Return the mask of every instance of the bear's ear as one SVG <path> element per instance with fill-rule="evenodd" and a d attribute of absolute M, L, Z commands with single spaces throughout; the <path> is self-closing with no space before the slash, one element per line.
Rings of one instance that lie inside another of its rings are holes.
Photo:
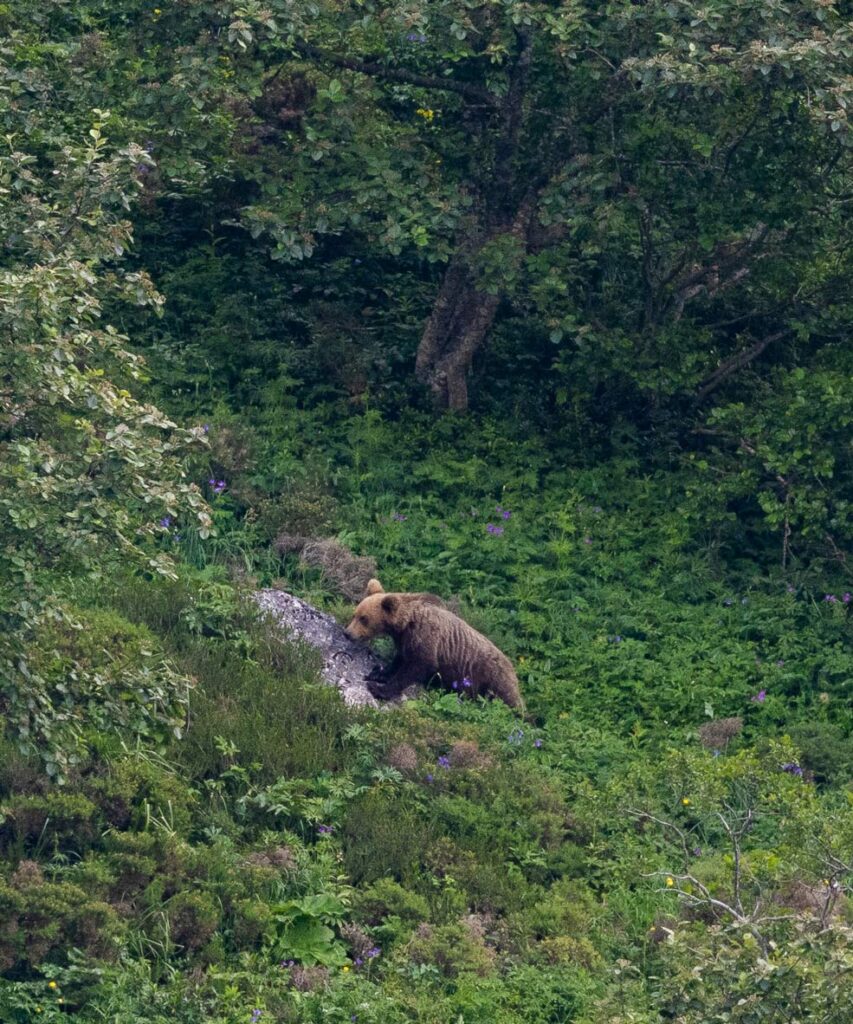
<path fill-rule="evenodd" d="M 400 605 L 400 601 L 397 596 L 389 594 L 384 597 L 381 603 L 381 608 L 386 614 L 393 615 L 396 613 Z"/>
<path fill-rule="evenodd" d="M 376 578 L 371 578 L 368 582 L 366 588 L 366 596 L 369 596 L 380 593 L 384 593 L 384 589 L 381 583 Z"/>

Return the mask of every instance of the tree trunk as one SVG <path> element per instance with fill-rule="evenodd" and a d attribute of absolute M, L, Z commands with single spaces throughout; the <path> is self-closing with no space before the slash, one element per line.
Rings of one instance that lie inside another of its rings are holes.
<path fill-rule="evenodd" d="M 419 345 L 416 361 L 416 377 L 430 389 L 439 408 L 465 412 L 468 407 L 467 377 L 475 355 L 482 346 L 493 324 L 502 295 L 484 292 L 478 287 L 476 258 L 485 246 L 502 235 L 512 234 L 521 243 L 516 250 L 521 260 L 530 243 L 530 229 L 540 188 L 545 181 L 527 179 L 518 173 L 517 159 L 524 118 L 524 105 L 532 56 L 533 34 L 528 28 L 516 29 L 516 57 L 509 76 L 509 88 L 497 112 L 501 130 L 495 146 L 493 167 L 487 184 L 476 191 L 480 199 L 479 212 L 473 215 L 449 265 Z"/>
<path fill-rule="evenodd" d="M 509 222 L 486 232 L 479 225 L 469 232 L 448 266 L 432 311 L 423 332 L 416 357 L 416 375 L 419 381 L 429 387 L 438 406 L 452 411 L 465 411 L 468 407 L 467 377 L 475 355 L 484 343 L 493 324 L 502 295 L 489 293 L 477 288 L 475 258 L 487 243 L 502 235 L 513 234 L 521 243 L 518 249 L 519 259 L 526 253 L 530 238 L 530 230 L 539 190 L 532 187 Z"/>
<path fill-rule="evenodd" d="M 448 268 L 432 311 L 422 336 L 416 359 L 416 374 L 419 380 L 430 388 L 439 407 L 455 411 L 465 411 L 468 406 L 467 375 L 471 368 L 474 355 L 481 346 L 491 328 L 499 302 L 499 297 L 478 290 L 469 269 L 461 259 L 455 259 Z"/>

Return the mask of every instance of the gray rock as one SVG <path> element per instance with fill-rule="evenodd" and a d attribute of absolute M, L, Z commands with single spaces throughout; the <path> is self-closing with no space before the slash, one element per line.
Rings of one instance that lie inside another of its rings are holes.
<path fill-rule="evenodd" d="M 350 640 L 335 619 L 288 593 L 278 590 L 266 589 L 256 592 L 253 596 L 262 610 L 289 635 L 306 643 L 320 652 L 323 659 L 322 675 L 327 682 L 340 688 L 345 704 L 376 707 L 400 701 L 378 702 L 367 690 L 367 676 L 376 669 L 384 667 L 382 662 L 367 645 Z"/>

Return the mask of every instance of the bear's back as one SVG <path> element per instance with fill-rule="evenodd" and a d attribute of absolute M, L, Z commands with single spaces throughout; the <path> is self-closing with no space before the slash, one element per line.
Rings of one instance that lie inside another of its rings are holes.
<path fill-rule="evenodd" d="M 424 658 L 440 676 L 445 687 L 462 688 L 467 679 L 476 694 L 491 693 L 513 706 L 520 705 L 520 695 L 516 673 L 509 659 L 494 643 L 459 616 L 442 607 L 424 604 L 417 607 L 410 620 L 406 646 Z"/>

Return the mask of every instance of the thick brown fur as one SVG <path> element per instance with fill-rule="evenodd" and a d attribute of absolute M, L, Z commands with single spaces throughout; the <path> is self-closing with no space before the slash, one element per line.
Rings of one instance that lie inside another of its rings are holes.
<path fill-rule="evenodd" d="M 446 608 L 440 598 L 428 593 L 386 593 L 377 579 L 367 585 L 367 596 L 360 602 L 345 632 L 350 639 L 368 640 L 381 635 L 389 635 L 395 641 L 396 655 L 383 680 L 370 680 L 368 686 L 373 696 L 383 699 L 394 697 L 411 684 L 437 682 L 445 689 L 498 698 L 514 708 L 523 708 L 517 676 L 511 662 L 491 641 Z"/>

